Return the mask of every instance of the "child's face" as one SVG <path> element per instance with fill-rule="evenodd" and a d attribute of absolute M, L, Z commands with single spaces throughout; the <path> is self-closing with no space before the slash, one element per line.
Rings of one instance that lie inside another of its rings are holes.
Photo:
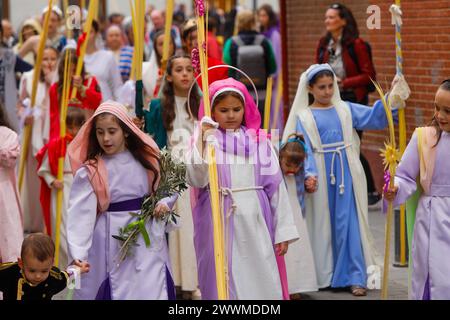
<path fill-rule="evenodd" d="M 198 39 L 197 30 L 192 30 L 188 35 L 186 41 L 186 45 L 188 53 L 190 54 L 193 49 L 198 47 L 198 42 L 197 44 Z"/>
<path fill-rule="evenodd" d="M 41 261 L 34 257 L 34 256 L 30 254 L 24 259 L 18 259 L 19 265 L 23 272 L 26 279 L 34 286 L 38 285 L 47 279 L 54 262 L 53 258 L 49 258 L 45 261 Z"/>
<path fill-rule="evenodd" d="M 314 104 L 320 106 L 327 107 L 331 105 L 331 100 L 334 93 L 334 82 L 332 77 L 324 76 L 317 79 L 313 85 L 308 87 L 309 92 L 314 96 Z"/>
<path fill-rule="evenodd" d="M 54 70 L 55 70 L 56 66 L 57 66 L 58 56 L 56 52 L 52 49 L 48 49 L 48 48 L 44 50 L 42 61 L 42 66 L 44 70 L 45 71 L 50 72 Z"/>
<path fill-rule="evenodd" d="M 227 95 L 214 106 L 212 114 L 214 120 L 219 123 L 219 127 L 226 130 L 237 130 L 241 125 L 243 121 L 244 111 L 244 107 L 240 99 L 230 95 Z"/>
<path fill-rule="evenodd" d="M 189 58 L 183 58 L 178 58 L 173 60 L 172 69 L 171 75 L 167 75 L 167 81 L 171 82 L 175 90 L 184 92 L 187 94 L 192 83 L 194 79 L 194 73 L 191 61 Z"/>
<path fill-rule="evenodd" d="M 104 114 L 99 116 L 96 120 L 96 134 L 99 144 L 102 149 L 107 155 L 111 155 L 125 151 L 125 136 L 123 131 L 119 124 L 117 119 L 112 115 L 108 114 Z"/>
<path fill-rule="evenodd" d="M 284 175 L 294 175 L 298 173 L 301 167 L 301 165 L 290 162 L 284 157 L 283 156 L 280 160 L 280 166 L 282 171 Z"/>
<path fill-rule="evenodd" d="M 441 130 L 448 132 L 450 132 L 450 91 L 439 89 L 436 94 L 435 99 L 435 117 L 438 123 Z"/>
<path fill-rule="evenodd" d="M 156 49 L 161 57 L 163 56 L 163 55 L 164 35 L 160 35 L 156 40 Z M 173 42 L 171 41 L 169 41 L 169 57 L 173 55 L 174 51 L 175 47 L 174 49 Z"/>

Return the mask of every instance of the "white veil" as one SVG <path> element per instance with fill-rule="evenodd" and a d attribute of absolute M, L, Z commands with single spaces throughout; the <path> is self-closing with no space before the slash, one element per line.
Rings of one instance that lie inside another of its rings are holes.
<path fill-rule="evenodd" d="M 329 64 L 313 64 L 301 75 L 297 91 L 285 126 L 283 135 L 282 142 L 286 142 L 289 135 L 296 132 L 296 125 L 298 113 L 302 110 L 308 108 L 309 104 L 308 85 L 308 74 L 312 71 L 317 68 Z M 332 99 L 332 104 L 336 106 L 339 104 L 344 103 L 340 97 L 339 88 L 337 81 L 336 76 L 334 76 L 334 93 Z"/>

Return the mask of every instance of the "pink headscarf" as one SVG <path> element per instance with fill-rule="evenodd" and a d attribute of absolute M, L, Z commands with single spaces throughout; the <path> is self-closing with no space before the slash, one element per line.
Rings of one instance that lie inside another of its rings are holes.
<path fill-rule="evenodd" d="M 125 107 L 119 103 L 112 101 L 106 101 L 99 106 L 91 118 L 83 125 L 75 138 L 69 145 L 68 150 L 68 154 L 73 174 L 75 174 L 78 169 L 84 165 L 86 166 L 91 184 L 97 197 L 98 205 L 98 210 L 100 213 L 106 211 L 110 203 L 110 199 L 108 183 L 108 176 L 105 163 L 101 157 L 97 156 L 96 162 L 91 160 L 86 162 L 88 147 L 89 136 L 93 126 L 95 117 L 101 114 L 106 113 L 114 115 L 121 121 L 135 134 L 142 140 L 147 147 L 143 150 L 145 159 L 149 161 L 158 172 L 158 179 L 155 184 L 156 188 L 159 181 L 159 164 L 157 158 L 159 158 L 159 148 L 152 138 L 139 129 L 128 115 Z M 155 177 L 153 172 L 148 171 L 149 187 L 151 187 Z"/>
<path fill-rule="evenodd" d="M 244 98 L 244 121 L 243 125 L 249 129 L 259 130 L 261 123 L 261 117 L 258 109 L 253 98 L 248 91 L 244 84 L 232 78 L 227 78 L 227 79 L 215 81 L 209 87 L 210 102 L 211 102 L 215 94 L 219 91 L 227 92 L 227 88 L 231 89 L 228 91 L 239 91 Z M 202 99 L 200 106 L 198 115 L 198 119 L 201 120 L 204 115 L 204 105 Z"/>

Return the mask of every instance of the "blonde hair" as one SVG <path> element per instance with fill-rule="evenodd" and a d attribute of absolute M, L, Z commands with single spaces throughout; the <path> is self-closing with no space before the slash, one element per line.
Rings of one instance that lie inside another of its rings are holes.
<path fill-rule="evenodd" d="M 256 22 L 255 15 L 252 11 L 248 10 L 244 10 L 240 12 L 239 12 L 236 19 L 237 23 L 237 28 L 238 32 L 243 31 L 250 31 L 255 30 L 256 26 Z"/>

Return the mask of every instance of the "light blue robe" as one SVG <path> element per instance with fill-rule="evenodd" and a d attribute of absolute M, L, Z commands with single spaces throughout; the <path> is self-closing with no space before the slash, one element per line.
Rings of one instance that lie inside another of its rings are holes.
<path fill-rule="evenodd" d="M 342 157 L 343 175 L 341 171 L 341 159 L 337 153 L 329 152 L 324 154 L 327 180 L 328 198 L 332 233 L 333 269 L 334 270 L 331 283 L 331 287 L 344 287 L 354 285 L 366 287 L 366 268 L 361 241 L 357 211 L 352 180 L 346 153 L 342 151 Z M 373 130 L 385 128 L 388 124 L 382 102 L 378 100 L 372 108 L 367 106 L 348 102 L 352 116 L 353 128 L 361 130 Z M 311 108 L 321 140 L 322 145 L 344 141 L 342 128 L 339 117 L 334 107 L 326 108 Z M 310 139 L 298 118 L 296 131 L 304 135 L 308 150 L 308 155 L 305 161 L 305 177 L 317 176 L 317 170 Z M 335 174 L 335 184 L 331 184 L 330 173 Z M 340 194 L 340 184 L 344 184 L 343 194 Z M 333 154 L 335 158 L 333 168 L 332 163 Z M 336 148 L 323 148 L 329 151 Z"/>

